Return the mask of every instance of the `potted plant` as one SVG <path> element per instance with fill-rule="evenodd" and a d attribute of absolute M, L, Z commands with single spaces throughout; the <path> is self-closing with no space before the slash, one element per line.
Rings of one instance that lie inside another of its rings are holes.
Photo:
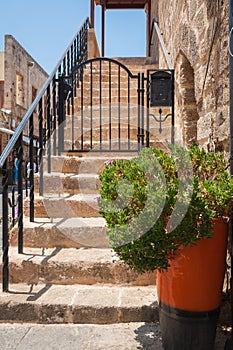
<path fill-rule="evenodd" d="M 221 297 L 222 286 L 224 277 L 228 230 L 228 221 L 233 201 L 233 181 L 228 174 L 226 161 L 220 153 L 208 152 L 199 148 L 197 144 L 193 143 L 188 150 L 175 146 L 169 146 L 167 152 L 161 150 L 148 148 L 142 150 L 136 158 L 127 161 L 119 160 L 109 161 L 100 176 L 101 183 L 99 203 L 99 210 L 106 220 L 111 245 L 120 258 L 132 268 L 140 272 L 157 270 L 157 287 L 160 306 L 160 323 L 163 339 L 164 349 L 203 349 L 207 350 L 213 348 Z"/>

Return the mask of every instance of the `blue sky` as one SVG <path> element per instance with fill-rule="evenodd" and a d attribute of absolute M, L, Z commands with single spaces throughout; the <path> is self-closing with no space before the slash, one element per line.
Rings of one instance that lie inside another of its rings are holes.
<path fill-rule="evenodd" d="M 89 0 L 6 0 L 1 2 L 0 39 L 0 51 L 4 50 L 4 34 L 12 34 L 16 39 L 43 68 L 49 73 L 51 72 L 86 17 L 89 16 Z M 106 24 L 105 55 L 114 57 L 121 56 L 145 56 L 145 40 L 146 36 L 145 13 L 141 10 L 129 10 L 125 11 L 121 10 L 110 10 L 106 12 Z M 99 45 L 101 34 L 101 26 L 100 5 L 95 10 L 95 27 Z"/>

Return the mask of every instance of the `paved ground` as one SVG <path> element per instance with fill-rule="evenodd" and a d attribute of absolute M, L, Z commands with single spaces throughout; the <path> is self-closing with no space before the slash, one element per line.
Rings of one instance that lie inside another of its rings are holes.
<path fill-rule="evenodd" d="M 159 324 L 132 323 L 130 324 L 98 325 L 43 325 L 21 324 L 0 324 L 0 349 L 5 350 L 92 350 L 162 350 Z M 217 334 L 215 350 L 223 350 L 227 336 L 219 332 Z"/>

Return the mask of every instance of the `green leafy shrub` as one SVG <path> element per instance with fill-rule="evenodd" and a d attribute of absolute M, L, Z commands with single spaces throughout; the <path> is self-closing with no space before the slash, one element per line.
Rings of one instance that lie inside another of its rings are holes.
<path fill-rule="evenodd" d="M 193 144 L 188 151 L 181 147 L 169 146 L 169 152 L 167 153 L 161 150 L 148 148 L 142 150 L 137 157 L 131 160 L 113 160 L 108 164 L 100 175 L 101 185 L 99 203 L 99 211 L 106 220 L 108 228 L 107 233 L 109 237 L 111 246 L 120 258 L 133 268 L 140 272 L 167 269 L 169 265 L 169 260 L 173 258 L 179 247 L 193 244 L 202 238 L 212 236 L 213 219 L 229 215 L 233 201 L 233 181 L 226 170 L 227 165 L 221 153 L 207 152 Z"/>

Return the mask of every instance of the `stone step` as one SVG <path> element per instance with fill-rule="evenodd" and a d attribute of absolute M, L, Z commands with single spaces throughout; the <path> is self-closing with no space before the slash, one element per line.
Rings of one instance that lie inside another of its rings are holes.
<path fill-rule="evenodd" d="M 25 247 L 52 248 L 78 248 L 82 247 L 107 248 L 109 247 L 109 241 L 106 232 L 106 223 L 104 218 L 72 218 L 68 219 L 60 218 L 55 219 L 51 222 L 49 219 L 43 218 L 37 218 L 34 222 L 30 222 L 26 216 L 24 219 L 23 238 Z M 16 227 L 11 231 L 10 242 L 11 246 L 16 246 L 18 241 L 18 228 Z"/>
<path fill-rule="evenodd" d="M 90 140 L 84 141 L 83 139 L 83 143 L 80 139 L 80 141 L 76 140 L 73 142 L 70 140 L 65 140 L 64 143 L 64 149 L 67 150 L 93 150 L 98 151 L 103 150 L 103 151 L 107 150 L 118 151 L 126 151 L 131 150 L 135 152 L 138 151 L 139 145 L 136 137 L 129 140 L 130 139 L 124 138 L 123 137 L 119 139 L 118 138 L 114 139 L 108 140 L 107 141 L 103 140 L 100 143 L 100 140 L 91 142 Z"/>
<path fill-rule="evenodd" d="M 100 181 L 97 174 L 73 174 L 51 173 L 46 173 L 46 171 L 43 175 L 43 194 L 51 194 L 55 193 L 60 195 L 65 193 L 73 195 L 81 193 L 86 194 L 98 194 L 100 186 Z M 39 174 L 37 173 L 34 177 L 34 189 L 36 194 L 40 193 L 39 192 Z"/>
<path fill-rule="evenodd" d="M 108 128 L 109 124 L 115 125 L 122 124 L 122 126 L 127 127 L 129 123 L 131 127 L 138 127 L 138 106 L 132 106 L 134 107 L 128 106 L 124 106 L 119 109 L 110 106 L 109 110 L 109 105 L 105 107 L 103 106 L 101 107 L 99 106 L 92 108 L 92 112 L 90 107 L 84 109 L 83 112 L 80 109 L 72 118 L 72 114 L 67 114 L 66 120 L 64 123 L 64 127 L 69 128 L 73 126 L 78 126 L 82 124 L 84 128 L 89 128 L 102 125 L 102 128 Z M 144 120 L 146 125 L 146 113 L 144 113 Z M 146 112 L 146 110 L 143 111 Z"/>
<path fill-rule="evenodd" d="M 117 257 L 110 248 L 92 248 L 86 249 L 82 248 L 78 249 L 72 248 L 52 248 L 48 249 L 36 248 L 24 248 L 24 254 L 18 254 L 17 247 L 11 247 L 9 251 L 10 270 L 10 283 L 19 283 L 36 284 L 41 283 L 46 285 L 50 284 L 57 285 L 72 285 L 76 284 L 87 285 L 105 284 L 127 286 L 146 286 L 155 284 L 155 273 L 148 273 L 140 274 L 130 269 L 122 262 Z"/>
<path fill-rule="evenodd" d="M 61 173 L 66 174 L 99 174 L 105 166 L 106 162 L 111 159 L 131 159 L 137 155 L 131 152 L 124 153 L 108 152 L 94 152 L 91 151 L 87 153 L 83 152 L 84 153 L 66 153 L 60 156 L 51 156 L 51 172 Z M 47 159 L 48 158 L 44 157 L 44 171 L 47 171 Z"/>
<path fill-rule="evenodd" d="M 94 195 L 86 194 L 71 195 L 67 194 L 62 195 L 54 193 L 55 194 L 48 194 L 43 196 L 35 196 L 34 203 L 34 214 L 36 218 L 65 218 L 88 217 L 100 217 L 100 214 L 98 212 L 98 196 Z M 27 197 L 24 202 L 24 215 L 29 217 L 30 209 L 30 201 Z"/>
<path fill-rule="evenodd" d="M 122 124 L 118 125 L 117 123 L 111 123 L 111 129 L 109 123 L 105 125 L 102 125 L 101 130 L 99 124 L 93 128 L 87 127 L 82 129 L 79 124 L 81 124 L 80 121 L 73 128 L 69 127 L 65 128 L 64 132 L 64 136 L 65 140 L 72 140 L 72 136 L 75 141 L 80 141 L 81 139 L 86 140 L 90 140 L 91 136 L 93 141 L 98 141 L 101 135 L 102 140 L 108 140 L 111 135 L 111 139 L 117 139 L 120 131 L 121 138 L 127 139 L 129 135 L 132 139 L 137 139 L 138 129 L 136 125 L 128 126 L 128 124 Z"/>
<path fill-rule="evenodd" d="M 10 284 L 10 293 L 0 292 L 0 322 L 25 322 L 44 323 L 48 324 L 55 323 L 99 324 L 127 323 L 128 322 L 149 322 L 158 320 L 158 304 L 156 290 L 155 286 L 134 286 L 92 285 L 59 285 L 41 284 L 30 286 L 26 284 Z"/>
<path fill-rule="evenodd" d="M 120 102 L 118 95 L 115 95 L 111 96 L 111 99 L 108 95 L 106 96 L 102 96 L 101 100 L 100 101 L 100 97 L 96 94 L 95 93 L 92 99 L 92 105 L 95 106 L 102 105 L 106 105 L 110 103 L 112 103 L 114 104 L 119 102 L 123 104 L 127 104 L 129 103 L 133 105 L 137 105 L 138 103 L 138 97 L 136 93 L 128 99 L 128 94 L 124 94 L 123 91 L 120 96 Z M 85 94 L 83 97 L 83 101 L 82 102 L 83 106 L 89 106 L 91 105 L 90 98 L 89 94 Z M 81 98 L 79 97 L 77 97 L 75 103 L 76 104 L 81 105 Z M 146 99 L 145 97 L 144 103 L 146 103 Z"/>
<path fill-rule="evenodd" d="M 137 140 L 138 136 L 138 127 L 137 123 L 127 124 L 121 121 L 119 125 L 115 122 L 108 123 L 104 124 L 103 122 L 100 129 L 100 123 L 93 122 L 92 127 L 90 127 L 90 120 L 85 122 L 86 127 L 81 125 L 81 120 L 75 119 L 75 123 L 73 127 L 71 126 L 71 122 L 66 123 L 68 124 L 64 131 L 64 137 L 66 141 L 73 138 L 74 142 L 78 142 L 82 140 L 87 141 L 92 138 L 93 143 L 100 140 L 101 136 L 102 141 L 106 141 L 110 139 L 110 135 L 113 141 L 118 139 L 119 132 L 121 139 L 129 140 L 127 139 Z M 161 138 L 161 134 L 159 130 L 159 125 L 153 125 L 149 129 L 150 140 L 155 140 Z M 163 128 L 164 132 L 165 130 L 170 131 L 171 127 L 169 123 L 164 123 Z M 145 120 L 144 129 L 144 135 L 146 138 L 146 122 Z"/>
<path fill-rule="evenodd" d="M 102 98 L 109 97 L 109 95 L 112 97 L 117 97 L 128 96 L 129 93 L 131 98 L 132 97 L 137 97 L 138 95 L 137 89 L 138 89 L 137 81 L 130 82 L 130 84 L 128 87 L 128 82 L 125 82 L 119 85 L 120 84 L 105 82 L 104 81 L 104 85 L 101 84 L 101 88 L 100 90 L 100 85 L 96 82 L 92 85 L 92 89 L 91 90 L 90 83 L 83 83 L 83 88 L 81 89 L 77 89 L 76 96 L 74 97 L 74 101 L 80 101 L 82 94 L 84 98 L 85 97 L 90 96 L 91 92 L 92 94 L 92 98 L 100 98 L 100 94 Z"/>

